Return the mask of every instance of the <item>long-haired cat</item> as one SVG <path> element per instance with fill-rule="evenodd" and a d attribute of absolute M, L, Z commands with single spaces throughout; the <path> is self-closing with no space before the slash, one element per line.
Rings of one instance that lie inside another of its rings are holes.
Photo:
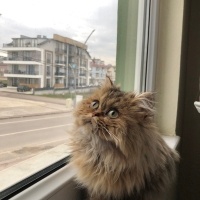
<path fill-rule="evenodd" d="M 134 200 L 154 200 L 159 199 L 159 194 L 164 191 L 171 181 L 175 176 L 176 161 L 180 159 L 177 153 L 169 148 L 160 135 L 154 122 L 154 105 L 151 93 L 136 94 L 132 92 L 128 93 L 121 91 L 119 87 L 115 86 L 107 76 L 106 82 L 90 97 L 82 101 L 75 111 L 75 126 L 73 131 L 71 144 L 72 154 L 71 163 L 77 170 L 76 178 L 79 184 L 88 189 L 89 200 L 123 200 L 127 199 Z"/>

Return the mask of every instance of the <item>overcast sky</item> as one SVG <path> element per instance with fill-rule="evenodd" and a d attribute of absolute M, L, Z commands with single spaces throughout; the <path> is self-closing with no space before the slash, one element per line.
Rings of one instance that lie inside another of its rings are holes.
<path fill-rule="evenodd" d="M 106 64 L 115 64 L 117 31 L 117 0 L 45 0 L 2 0 L 0 7 L 0 50 L 2 47 L 3 43 L 8 43 L 13 40 L 10 38 L 18 37 L 21 35 L 25 35 L 31 37 L 36 37 L 36 35 L 44 35 L 52 39 L 54 33 L 74 39 L 84 43 L 91 32 L 95 29 L 95 31 L 87 42 L 89 52 L 92 57 L 99 58 L 105 61 Z"/>

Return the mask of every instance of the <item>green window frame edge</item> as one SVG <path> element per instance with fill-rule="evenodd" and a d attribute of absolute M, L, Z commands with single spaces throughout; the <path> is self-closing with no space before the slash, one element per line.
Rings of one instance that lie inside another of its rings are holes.
<path fill-rule="evenodd" d="M 135 66 L 136 56 L 137 31 L 138 11 L 138 0 L 128 0 L 126 1 L 122 0 L 118 0 L 118 5 L 117 38 L 117 44 L 116 65 L 116 83 L 120 85 L 121 89 L 126 91 L 130 91 L 134 89 Z"/>
<path fill-rule="evenodd" d="M 157 52 L 158 25 L 159 13 L 159 0 L 153 0 L 155 1 L 147 0 L 128 0 L 126 1 L 122 0 L 118 0 L 118 17 L 117 44 L 116 71 L 116 83 L 121 86 L 122 90 L 129 91 L 143 92 L 146 91 L 155 91 L 155 76 L 156 72 Z"/>

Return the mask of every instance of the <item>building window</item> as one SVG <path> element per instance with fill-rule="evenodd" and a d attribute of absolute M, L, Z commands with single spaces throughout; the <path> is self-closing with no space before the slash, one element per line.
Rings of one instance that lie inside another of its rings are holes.
<path fill-rule="evenodd" d="M 46 53 L 46 63 L 48 64 L 52 64 L 52 54 L 50 53 Z"/>
<path fill-rule="evenodd" d="M 89 75 L 90 70 L 88 65 L 92 57 L 101 57 L 107 62 L 111 61 L 115 64 L 116 29 L 117 15 L 117 1 L 113 0 L 108 0 L 108 2 L 100 1 L 96 2 L 90 7 L 81 1 L 77 4 L 69 2 L 75 6 L 69 6 L 66 2 L 60 6 L 62 4 L 54 4 L 54 6 L 49 6 L 41 1 L 40 5 L 36 4 L 31 4 L 31 9 L 26 5 L 21 9 L 19 2 L 13 6 L 15 11 L 9 21 L 3 13 L 0 17 L 1 30 L 14 30 L 15 34 L 12 31 L 8 34 L 2 32 L 4 41 L 0 40 L 0 46 L 9 41 L 4 47 L 9 51 L 8 56 L 10 60 L 9 69 L 13 71 L 14 75 L 10 73 L 7 78 L 10 86 L 16 86 L 19 84 L 31 84 L 34 89 L 35 95 L 40 94 L 45 95 L 50 92 L 53 95 L 64 96 L 63 101 L 68 97 L 63 95 L 68 90 L 62 86 L 69 87 L 72 94 L 76 94 L 75 89 L 85 91 L 81 86 L 89 86 L 91 79 Z M 16 126 L 14 120 L 9 121 L 13 126 L 15 130 L 9 130 L 9 133 L 14 133 L 11 138 L 7 133 L 9 143 L 6 144 L 1 137 L 1 143 L 5 146 L 6 150 L 10 149 L 16 151 L 4 157 L 12 161 L 12 156 L 18 154 L 20 158 L 26 159 L 39 154 L 47 150 L 55 148 L 66 141 L 66 133 L 71 125 L 64 126 L 68 120 L 69 113 L 55 114 L 54 113 L 60 110 L 61 105 L 53 108 L 48 107 L 48 102 L 34 102 L 34 99 L 27 101 L 24 98 L 21 103 L 17 98 L 9 112 L 13 111 L 15 105 L 19 114 L 23 115 L 25 111 L 19 113 L 19 109 L 28 109 L 36 115 L 31 118 L 19 118 Z M 98 34 L 94 34 L 85 42 L 92 30 L 88 29 L 88 22 L 92 21 L 98 12 L 102 13 L 97 24 L 96 21 L 91 27 L 95 26 L 101 27 L 105 30 L 111 29 L 109 34 L 101 32 L 102 37 Z M 5 13 L 10 6 L 5 0 L 1 5 L 1 12 Z M 38 116 L 37 112 L 45 113 L 48 111 L 52 114 L 49 116 Z M 44 87 L 56 86 L 56 83 L 59 88 L 52 90 Z M 92 81 L 95 86 L 99 85 L 95 76 Z M 6 134 L 3 125 L 0 129 L 1 134 Z M 39 30 L 40 36 L 34 35 L 35 30 Z M 92 17 L 92 18 L 82 23 L 78 24 L 81 21 Z M 0 150 L 5 152 L 2 146 L 0 143 Z M 43 16 L 44 14 L 48 18 L 46 22 Z M 51 153 L 50 159 L 53 165 L 52 155 Z M 33 94 L 26 97 L 34 98 Z M 42 36 L 48 34 L 48 39 Z M 26 73 L 19 73 L 19 71 L 26 71 Z M 69 13 L 73 13 L 73 16 L 68 16 Z M 61 18 L 60 13 L 65 14 Z M 95 41 L 99 41 L 95 47 Z M 20 159 L 15 162 L 21 163 Z M 105 14 L 107 19 L 105 24 Z M 40 164 L 44 164 L 43 159 Z M 67 108 L 64 104 L 64 110 Z M 70 112 L 70 121 L 72 117 Z M 73 95 L 69 96 L 73 99 Z M 27 142 L 23 143 L 27 138 Z M 24 13 L 25 10 L 29 12 Z M 79 27 L 77 30 L 73 29 Z M 56 32 L 51 33 L 52 30 Z M 63 116 L 67 117 L 65 120 Z M 12 126 L 7 125 L 8 128 Z M 57 53 L 56 48 L 59 50 Z M 31 163 L 27 168 L 32 165 Z M 12 21 L 15 21 L 14 25 Z M 81 27 L 86 25 L 87 27 Z M 48 27 L 43 29 L 42 27 Z M 18 37 L 16 33 L 19 33 Z M 11 89 L 16 90 L 16 88 Z"/>

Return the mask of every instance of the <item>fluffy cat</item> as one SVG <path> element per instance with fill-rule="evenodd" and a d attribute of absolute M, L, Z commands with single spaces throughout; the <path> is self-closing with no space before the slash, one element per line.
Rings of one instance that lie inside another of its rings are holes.
<path fill-rule="evenodd" d="M 88 190 L 89 200 L 124 200 L 128 199 L 133 200 L 154 200 L 159 199 L 159 194 L 165 190 L 175 176 L 176 172 L 176 163 L 179 159 L 178 153 L 170 149 L 161 137 L 154 122 L 154 105 L 151 93 L 136 94 L 132 92 L 128 93 L 121 91 L 119 87 L 115 86 L 107 76 L 106 82 L 90 97 L 82 101 L 75 110 L 75 125 L 70 144 L 72 151 L 71 163 L 77 170 L 76 178 L 79 184 Z"/>

